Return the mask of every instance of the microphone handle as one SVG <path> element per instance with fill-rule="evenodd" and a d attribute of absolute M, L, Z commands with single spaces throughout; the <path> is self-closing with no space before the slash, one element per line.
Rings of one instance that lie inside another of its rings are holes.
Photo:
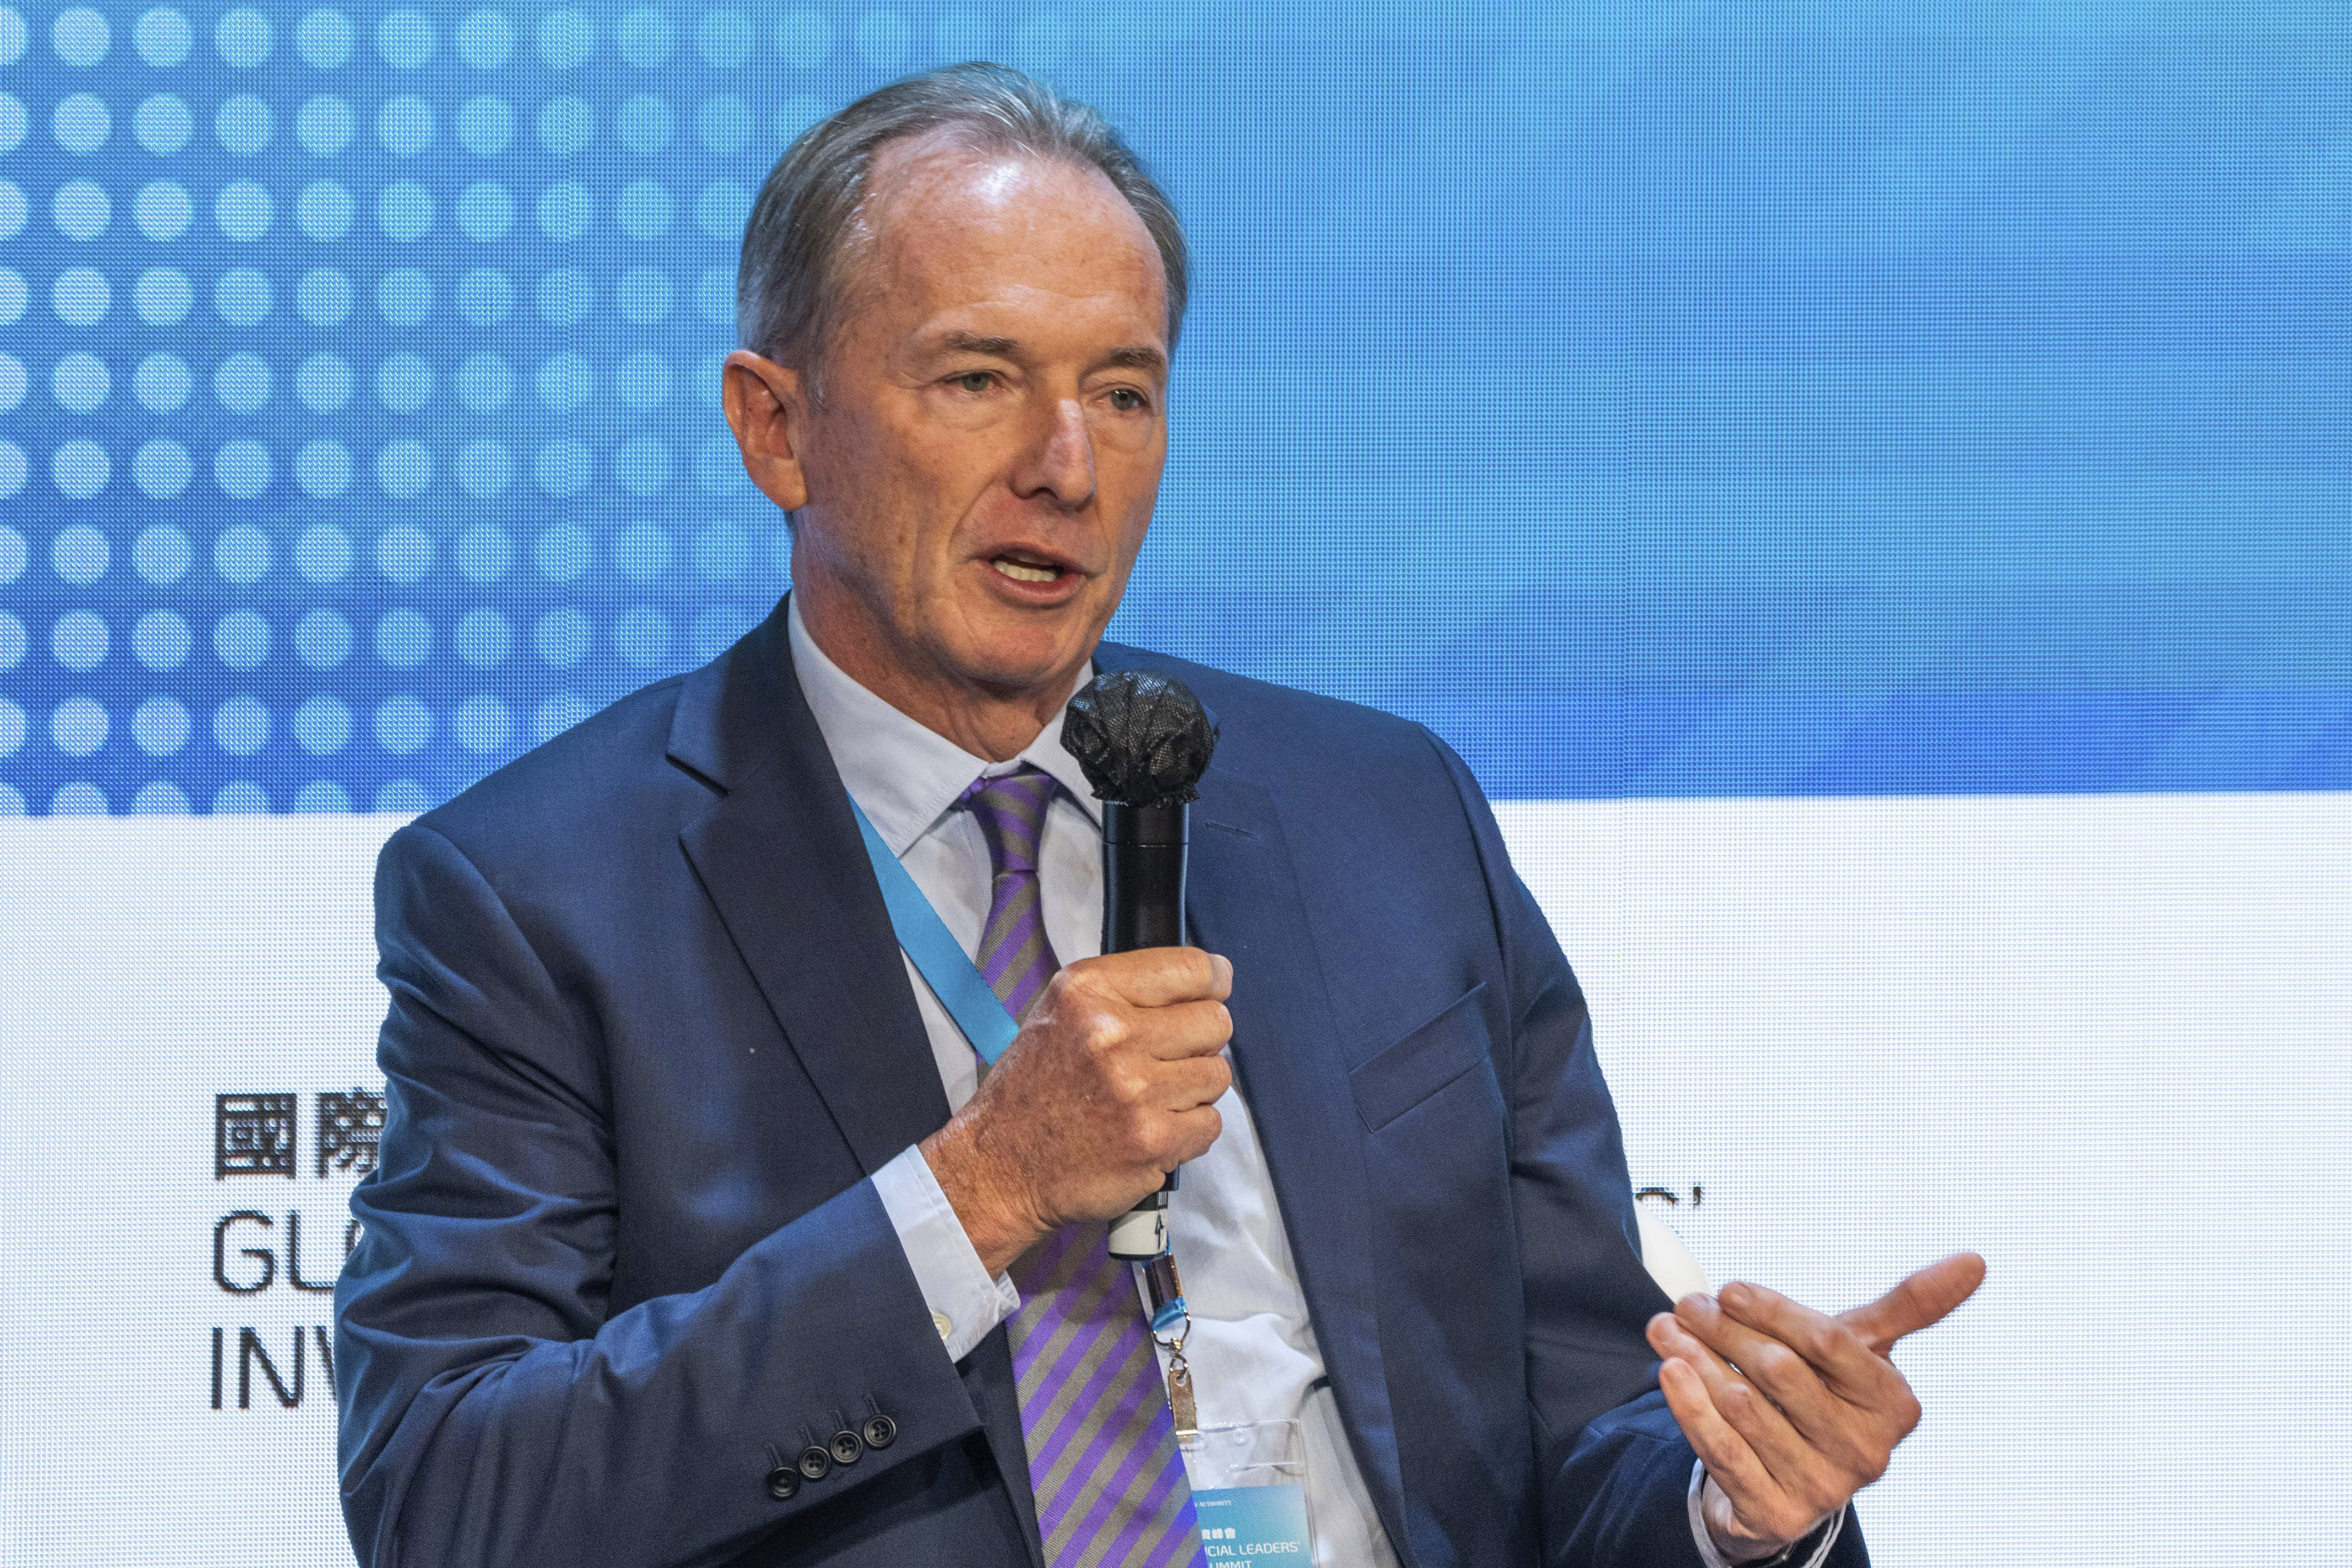
<path fill-rule="evenodd" d="M 1104 904 L 1103 952 L 1109 953 L 1186 944 L 1184 902 L 1190 804 L 1139 807 L 1103 801 Z M 1108 1250 L 1113 1258 L 1145 1262 L 1168 1254 L 1165 1217 L 1168 1194 L 1178 1187 L 1178 1173 L 1171 1170 L 1162 1186 L 1110 1226 Z"/>

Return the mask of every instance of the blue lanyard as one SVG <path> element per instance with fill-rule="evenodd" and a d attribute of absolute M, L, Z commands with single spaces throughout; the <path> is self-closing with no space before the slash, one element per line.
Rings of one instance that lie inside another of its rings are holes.
<path fill-rule="evenodd" d="M 975 1051 L 991 1066 L 1010 1047 L 1019 1029 L 1016 1022 L 940 919 L 930 902 L 853 798 L 850 803 L 899 944 Z"/>

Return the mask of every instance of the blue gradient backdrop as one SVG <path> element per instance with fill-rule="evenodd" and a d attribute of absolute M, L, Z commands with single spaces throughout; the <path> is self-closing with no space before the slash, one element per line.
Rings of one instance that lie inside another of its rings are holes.
<path fill-rule="evenodd" d="M 0 811 L 415 810 L 601 704 L 723 647 L 785 587 L 781 521 L 745 484 L 714 400 L 740 222 L 765 168 L 801 126 L 893 75 L 973 55 L 1018 63 L 1105 107 L 1164 174 L 1201 258 L 1160 519 L 1115 635 L 1406 712 L 1435 726 L 1507 797 L 2352 787 L 2352 15 L 2338 5 L 1604 3 L 1450 6 L 1192 4 L 626 6 L 1 5 L 0 41 Z"/>

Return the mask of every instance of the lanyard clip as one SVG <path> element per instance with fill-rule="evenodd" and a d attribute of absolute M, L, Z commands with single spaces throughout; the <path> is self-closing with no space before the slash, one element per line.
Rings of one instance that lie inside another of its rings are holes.
<path fill-rule="evenodd" d="M 1187 1310 L 1180 1277 L 1171 1253 L 1163 1252 L 1144 1263 L 1142 1272 L 1150 1305 L 1150 1323 L 1154 1334 L 1170 1332 L 1187 1319 Z"/>

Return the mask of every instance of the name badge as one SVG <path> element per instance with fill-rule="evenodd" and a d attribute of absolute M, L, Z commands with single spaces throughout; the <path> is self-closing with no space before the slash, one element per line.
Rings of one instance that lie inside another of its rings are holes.
<path fill-rule="evenodd" d="M 1203 1555 L 1209 1563 L 1277 1562 L 1305 1564 L 1312 1561 L 1304 1485 L 1286 1483 L 1194 1491 L 1193 1500 L 1200 1526 Z"/>
<path fill-rule="evenodd" d="M 1179 1442 L 1192 1489 L 1204 1559 L 1209 1564 L 1292 1563 L 1304 1568 L 1312 1562 L 1313 1547 L 1306 1499 L 1306 1467 L 1300 1426 L 1295 1419 L 1206 1426 L 1180 1436 Z"/>

